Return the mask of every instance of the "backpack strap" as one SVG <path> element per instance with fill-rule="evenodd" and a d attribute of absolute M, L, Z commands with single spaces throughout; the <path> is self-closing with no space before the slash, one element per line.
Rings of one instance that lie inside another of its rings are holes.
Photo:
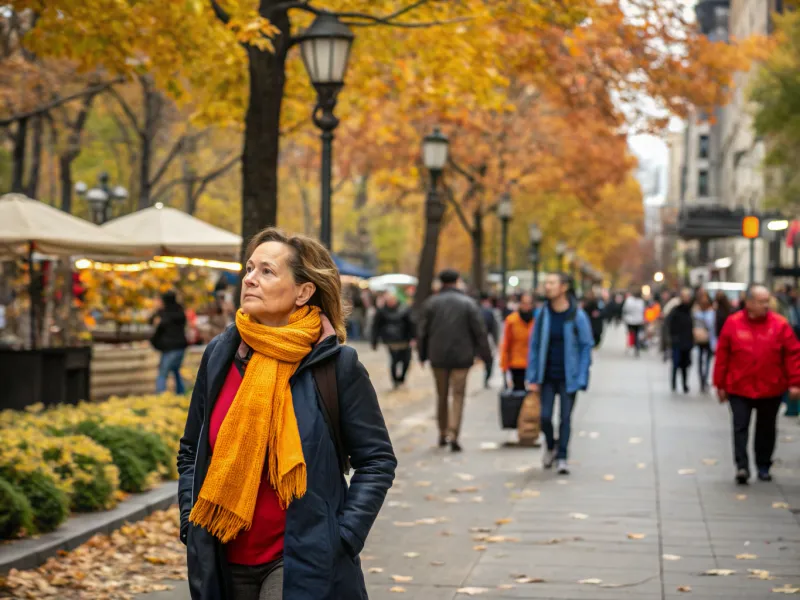
<path fill-rule="evenodd" d="M 350 470 L 349 458 L 344 447 L 341 431 L 338 389 L 336 374 L 336 359 L 334 358 L 312 367 L 312 373 L 317 389 L 322 400 L 321 408 L 333 442 L 336 449 L 338 463 L 340 470 L 343 474 L 348 474 Z"/>

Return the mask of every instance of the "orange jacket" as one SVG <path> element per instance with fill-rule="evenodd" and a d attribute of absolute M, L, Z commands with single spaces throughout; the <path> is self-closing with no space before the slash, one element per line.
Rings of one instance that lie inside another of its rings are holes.
<path fill-rule="evenodd" d="M 503 371 L 510 369 L 523 369 L 527 368 L 527 361 L 529 346 L 529 339 L 533 328 L 534 322 L 533 318 L 528 324 L 523 321 L 518 312 L 514 311 L 505 320 L 503 337 L 501 342 L 500 351 L 500 366 Z"/>

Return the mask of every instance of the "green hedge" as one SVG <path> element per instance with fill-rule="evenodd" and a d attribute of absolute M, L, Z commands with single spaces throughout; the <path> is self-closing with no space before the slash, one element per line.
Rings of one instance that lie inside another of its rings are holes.
<path fill-rule="evenodd" d="M 20 536 L 25 533 L 30 533 L 33 529 L 33 512 L 30 503 L 22 491 L 7 480 L 0 478 L 0 539 L 12 539 Z"/>

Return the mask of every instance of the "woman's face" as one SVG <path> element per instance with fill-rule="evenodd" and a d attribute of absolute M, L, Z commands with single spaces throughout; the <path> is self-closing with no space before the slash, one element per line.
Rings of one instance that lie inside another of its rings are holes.
<path fill-rule="evenodd" d="M 317 290 L 313 283 L 296 283 L 289 264 L 294 249 L 280 242 L 270 241 L 258 246 L 246 263 L 241 293 L 241 308 L 243 312 L 261 324 L 276 327 L 286 325 L 291 315 L 296 309 L 305 305 Z"/>

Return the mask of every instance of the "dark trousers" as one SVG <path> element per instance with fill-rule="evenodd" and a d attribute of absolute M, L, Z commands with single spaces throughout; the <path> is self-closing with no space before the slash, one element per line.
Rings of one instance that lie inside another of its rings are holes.
<path fill-rule="evenodd" d="M 485 375 L 484 384 L 488 387 L 493 371 L 494 363 L 494 359 L 488 361 L 484 361 L 485 367 Z"/>
<path fill-rule="evenodd" d="M 559 445 L 557 455 L 557 459 L 568 459 L 568 447 L 571 431 L 571 416 L 577 394 L 567 394 L 566 381 L 545 381 L 541 386 L 540 392 L 541 406 L 541 428 L 545 435 L 547 448 L 552 451 L 555 447 L 555 438 L 552 420 L 554 412 L 556 395 L 560 396 L 560 414 Z"/>
<path fill-rule="evenodd" d="M 394 350 L 389 348 L 390 360 L 390 367 L 392 380 L 395 384 L 404 383 L 408 369 L 410 365 L 412 354 L 411 347 L 399 349 Z"/>
<path fill-rule="evenodd" d="M 513 386 L 513 390 L 518 391 L 525 391 L 525 379 L 526 369 L 510 369 L 512 377 Z"/>
<path fill-rule="evenodd" d="M 229 564 L 232 583 L 234 600 L 281 600 L 283 596 L 283 559 L 280 558 L 272 562 L 256 566 Z"/>
<path fill-rule="evenodd" d="M 680 371 L 682 379 L 684 391 L 688 391 L 688 371 L 691 361 L 691 350 L 682 350 L 679 348 L 673 347 L 672 352 L 672 387 L 673 391 L 677 389 L 677 373 Z"/>
<path fill-rule="evenodd" d="M 709 344 L 698 345 L 698 368 L 701 390 L 704 391 L 708 388 L 708 381 L 713 353 Z"/>
<path fill-rule="evenodd" d="M 732 415 L 734 456 L 737 468 L 749 470 L 748 443 L 751 414 L 754 409 L 756 413 L 756 420 L 754 446 L 756 468 L 767 470 L 771 467 L 777 432 L 777 418 L 782 398 L 751 399 L 733 395 L 728 398 Z"/>
<path fill-rule="evenodd" d="M 641 347 L 641 338 L 640 334 L 643 327 L 643 325 L 627 325 L 629 334 L 633 335 L 635 354 L 637 356 L 639 356 Z"/>

